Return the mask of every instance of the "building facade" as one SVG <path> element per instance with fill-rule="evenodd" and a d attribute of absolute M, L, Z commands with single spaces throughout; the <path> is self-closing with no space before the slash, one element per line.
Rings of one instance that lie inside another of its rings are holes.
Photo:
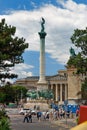
<path fill-rule="evenodd" d="M 76 71 L 76 69 L 72 67 L 73 68 L 69 68 L 66 70 L 62 70 L 58 71 L 58 74 L 51 76 L 46 76 L 47 86 L 48 84 L 48 89 L 53 91 L 54 95 L 54 100 L 60 104 L 63 104 L 68 101 L 68 103 L 75 104 L 80 98 L 81 100 L 81 95 L 77 95 L 79 94 L 77 93 L 81 91 L 81 76 L 79 76 L 75 73 Z M 33 77 L 29 77 L 22 79 L 20 79 L 15 82 L 15 84 L 19 85 L 23 85 L 24 86 L 29 90 L 37 90 L 38 83 L 39 77 L 40 76 L 31 76 Z M 42 89 L 44 90 L 44 86 Z"/>

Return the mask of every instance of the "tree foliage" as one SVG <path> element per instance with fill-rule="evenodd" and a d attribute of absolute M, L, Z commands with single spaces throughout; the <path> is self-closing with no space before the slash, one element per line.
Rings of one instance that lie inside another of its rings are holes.
<path fill-rule="evenodd" d="M 1 23 L 0 21 L 0 79 L 5 78 L 3 79 L 8 78 L 13 78 L 18 76 L 15 74 L 11 74 L 9 73 L 10 67 L 14 67 L 16 63 L 17 64 L 24 62 L 22 55 L 25 49 L 28 48 L 28 44 L 26 42 L 25 44 L 25 39 L 23 37 L 21 38 L 16 37 L 15 35 L 16 31 L 16 27 L 10 25 L 8 26 L 5 21 L 5 19 L 2 19 Z"/>
<path fill-rule="evenodd" d="M 16 102 L 18 104 L 21 99 L 22 97 L 22 99 L 26 98 L 27 89 L 23 86 L 13 86 L 9 84 L 4 85 L 6 86 L 0 87 L 0 103 L 4 103 L 9 104 L 10 102 L 14 102 L 12 103 Z"/>
<path fill-rule="evenodd" d="M 7 115 L 5 110 L 3 109 L 1 110 L 0 111 L 0 130 L 12 130 L 10 126 L 10 121 L 8 115 Z"/>
<path fill-rule="evenodd" d="M 71 38 L 72 43 L 78 48 L 79 48 L 80 52 L 79 50 L 78 55 L 77 53 L 74 57 L 70 56 L 70 58 L 67 63 L 67 65 L 68 67 L 73 66 L 77 68 L 77 72 L 78 74 L 81 73 L 83 74 L 84 73 L 87 71 L 87 28 L 83 30 L 78 29 L 74 30 L 74 33 Z"/>
<path fill-rule="evenodd" d="M 11 88 L 13 87 L 9 84 L 4 85 L 6 86 L 0 87 L 0 103 L 4 103 L 8 104 L 10 102 L 14 102 L 15 101 L 13 88 Z"/>
<path fill-rule="evenodd" d="M 68 68 L 69 67 L 74 66 L 76 69 L 77 67 L 77 74 L 85 74 L 86 77 L 87 71 L 87 28 L 85 29 L 81 30 L 83 29 L 76 29 L 75 28 L 74 33 L 71 38 L 72 43 L 78 48 L 79 48 L 79 50 L 78 54 L 77 54 L 73 57 L 74 56 L 70 56 L 70 58 L 67 63 Z M 80 94 L 82 95 L 82 99 L 87 99 L 87 79 L 85 79 L 83 85 L 82 83 L 81 92 L 77 93 Z"/>
<path fill-rule="evenodd" d="M 81 49 L 81 53 L 84 57 L 87 56 L 87 28 L 83 30 L 78 29 L 74 30 L 74 33 L 71 38 L 72 43 L 77 47 L 79 47 Z"/>
<path fill-rule="evenodd" d="M 14 96 L 15 100 L 17 103 L 18 104 L 20 100 L 26 98 L 27 89 L 23 86 L 19 86 L 17 85 L 12 87 L 14 92 Z"/>

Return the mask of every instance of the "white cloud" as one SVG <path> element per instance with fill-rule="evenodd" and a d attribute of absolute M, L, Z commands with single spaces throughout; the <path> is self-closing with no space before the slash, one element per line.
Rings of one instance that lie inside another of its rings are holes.
<path fill-rule="evenodd" d="M 1 20 L 4 16 L 6 19 L 6 21 L 8 24 L 16 26 L 17 30 L 16 35 L 18 35 L 20 37 L 24 37 L 29 44 L 29 50 L 35 51 L 39 51 L 39 47 L 40 43 L 38 32 L 40 31 L 40 18 L 43 17 L 44 17 L 46 22 L 45 25 L 45 31 L 47 32 L 46 41 L 46 53 L 47 51 L 50 55 L 52 59 L 53 58 L 57 61 L 62 64 L 65 64 L 67 61 L 69 57 L 69 48 L 74 45 L 72 45 L 70 39 L 73 33 L 73 30 L 77 28 L 85 28 L 87 25 L 86 19 L 87 17 L 87 5 L 82 4 L 78 4 L 71 0 L 63 1 L 65 0 L 60 0 L 63 7 L 64 8 L 57 7 L 50 4 L 44 6 L 34 10 L 30 11 L 12 11 L 7 15 L 1 15 L 0 18 Z M 35 3 L 31 2 L 32 5 L 35 6 Z M 25 72 L 24 75 L 27 75 Z M 30 75 L 32 75 L 31 73 Z M 59 3 L 59 0 L 58 1 Z"/>
<path fill-rule="evenodd" d="M 11 73 L 13 73 L 18 74 L 18 78 L 22 78 L 26 77 L 31 76 L 33 75 L 31 71 L 32 68 L 34 68 L 34 66 L 25 64 L 23 63 L 19 64 L 14 66 L 16 67 L 11 68 L 10 74 Z"/>
<path fill-rule="evenodd" d="M 67 9 L 73 11 L 77 13 L 82 12 L 85 10 L 86 11 L 87 10 L 87 6 L 83 4 L 78 4 L 72 0 L 65 0 L 67 1 L 62 0 L 58 0 L 58 3 L 61 3 L 62 6 Z"/>
<path fill-rule="evenodd" d="M 34 66 L 23 63 L 20 64 L 16 64 L 15 67 L 11 67 L 9 70 L 9 73 L 13 74 L 13 73 L 18 75 L 18 79 L 26 77 L 33 76 L 33 73 L 31 71 L 32 68 L 33 70 Z M 9 82 L 8 81 L 12 83 L 16 80 L 14 79 L 5 79 L 5 82 Z M 8 61 L 7 63 L 9 63 Z M 4 71 L 4 73 L 5 73 L 5 72 Z M 7 73 L 7 72 L 6 71 L 6 73 Z"/>

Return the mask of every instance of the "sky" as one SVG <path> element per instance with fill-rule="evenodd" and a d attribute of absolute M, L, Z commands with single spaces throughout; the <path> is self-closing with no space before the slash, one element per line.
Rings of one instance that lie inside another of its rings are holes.
<path fill-rule="evenodd" d="M 41 25 L 40 21 L 42 16 L 45 20 L 45 31 L 47 35 L 45 39 L 45 58 L 46 68 L 45 66 L 46 75 L 54 75 L 58 73 L 58 70 L 63 69 L 61 70 L 66 69 L 65 66 L 70 56 L 69 48 L 73 47 L 77 53 L 78 49 L 71 43 L 70 37 L 74 34 L 74 29 L 80 28 L 78 29 L 85 29 L 87 26 L 87 20 L 86 22 L 87 16 L 87 0 L 7 0 L 0 0 L 0 20 L 4 18 L 6 19 L 6 23 L 9 25 L 15 26 L 16 28 L 16 32 L 15 36 L 17 36 L 20 38 L 22 37 L 26 39 L 26 43 L 29 43 L 29 48 L 25 50 L 24 54 L 23 52 L 24 63 L 19 64 L 17 65 L 13 68 L 11 68 L 11 73 L 13 72 L 17 74 L 19 79 L 31 76 L 39 76 L 39 69 L 40 43 L 40 39 L 38 33 L 41 29 Z"/>

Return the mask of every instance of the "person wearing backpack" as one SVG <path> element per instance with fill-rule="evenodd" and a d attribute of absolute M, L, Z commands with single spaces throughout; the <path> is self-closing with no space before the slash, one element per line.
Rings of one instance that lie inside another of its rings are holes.
<path fill-rule="evenodd" d="M 41 116 L 42 114 L 39 110 L 37 113 L 37 118 L 39 122 L 41 120 Z"/>

